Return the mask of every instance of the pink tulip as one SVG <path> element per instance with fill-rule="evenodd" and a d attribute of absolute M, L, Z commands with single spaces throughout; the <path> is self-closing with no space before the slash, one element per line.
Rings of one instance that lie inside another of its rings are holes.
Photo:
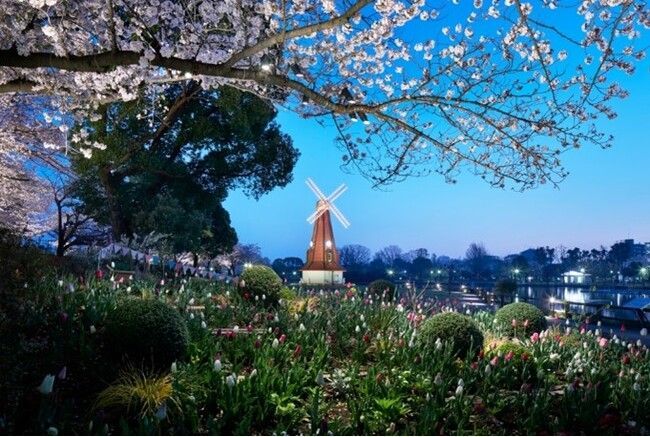
<path fill-rule="evenodd" d="M 608 343 L 607 339 L 603 337 L 599 341 L 599 346 L 602 348 L 606 347 Z"/>
<path fill-rule="evenodd" d="M 490 361 L 490 365 L 494 367 L 498 364 L 498 356 L 496 356 Z"/>
<path fill-rule="evenodd" d="M 529 321 L 530 320 L 526 319 L 523 324 L 523 325 L 526 329 L 529 325 Z"/>
<path fill-rule="evenodd" d="M 517 325 L 517 321 L 516 319 L 512 319 L 511 325 L 513 326 L 511 327 L 516 327 Z"/>
<path fill-rule="evenodd" d="M 505 356 L 504 358 L 506 362 L 510 361 L 514 357 L 514 353 L 511 351 L 509 351 Z"/>
<path fill-rule="evenodd" d="M 538 332 L 536 332 L 531 335 L 530 339 L 532 343 L 537 343 L 535 342 L 539 341 L 540 336 Z"/>
<path fill-rule="evenodd" d="M 282 334 L 279 339 L 279 341 L 282 345 L 286 340 L 286 335 L 284 334 Z"/>

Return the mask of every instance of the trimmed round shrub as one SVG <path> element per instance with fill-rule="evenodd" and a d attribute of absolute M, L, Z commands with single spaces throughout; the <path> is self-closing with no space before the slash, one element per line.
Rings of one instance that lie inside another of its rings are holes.
<path fill-rule="evenodd" d="M 528 336 L 535 332 L 540 332 L 546 329 L 547 323 L 543 312 L 538 308 L 531 304 L 520 302 L 509 304 L 501 308 L 496 313 L 496 321 L 498 326 L 508 335 L 512 337 L 520 336 Z"/>
<path fill-rule="evenodd" d="M 255 265 L 244 269 L 240 277 L 240 290 L 245 297 L 254 300 L 256 296 L 260 302 L 263 301 L 269 304 L 275 304 L 278 302 L 283 286 L 282 280 L 272 268 L 262 265 Z"/>
<path fill-rule="evenodd" d="M 444 343 L 448 342 L 452 344 L 454 354 L 460 357 L 464 357 L 470 354 L 475 354 L 483 346 L 483 335 L 479 327 L 475 321 L 469 317 L 455 312 L 445 312 L 434 316 L 424 322 L 421 329 L 418 337 L 420 345 L 428 349 L 433 347 L 438 338 Z"/>
<path fill-rule="evenodd" d="M 368 291 L 374 296 L 380 298 L 384 298 L 385 300 L 392 301 L 394 297 L 396 286 L 391 282 L 387 280 L 383 279 L 379 279 L 372 282 L 368 285 Z"/>
<path fill-rule="evenodd" d="M 152 299 L 132 299 L 121 302 L 110 315 L 107 321 L 106 332 L 107 349 L 119 359 L 126 359 L 133 364 L 159 369 L 169 368 L 172 362 L 185 358 L 189 342 L 189 335 L 187 326 L 184 319 L 175 309 L 160 301 Z"/>
<path fill-rule="evenodd" d="M 524 383 L 534 385 L 537 381 L 537 367 L 532 356 L 524 346 L 519 343 L 511 341 L 506 341 L 487 351 L 485 356 L 489 359 L 496 362 L 493 371 L 496 384 L 500 387 L 518 390 Z"/>

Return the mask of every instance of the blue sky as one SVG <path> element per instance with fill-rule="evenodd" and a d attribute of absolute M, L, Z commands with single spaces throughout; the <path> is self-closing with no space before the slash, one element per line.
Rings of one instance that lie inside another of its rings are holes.
<path fill-rule="evenodd" d="M 631 94 L 627 99 L 616 103 L 618 119 L 598 121 L 601 129 L 615 136 L 614 148 L 604 150 L 593 146 L 567 152 L 563 161 L 570 174 L 558 189 L 546 186 L 521 193 L 493 188 L 476 177 L 465 173 L 455 185 L 446 184 L 440 176 L 411 179 L 382 191 L 373 190 L 370 183 L 360 176 L 347 174 L 340 169 L 341 155 L 334 142 L 335 131 L 321 126 L 314 120 L 305 120 L 281 108 L 277 120 L 302 153 L 294 172 L 294 181 L 283 189 L 277 189 L 257 201 L 238 192 L 232 192 L 225 204 L 241 242 L 259 244 L 267 257 L 304 256 L 312 231 L 305 218 L 313 211 L 316 199 L 304 182 L 311 176 L 327 195 L 343 182 L 350 187 L 336 203 L 353 225 L 345 231 L 335 220 L 336 245 L 362 244 L 375 251 L 389 244 L 397 244 L 405 250 L 423 247 L 436 254 L 462 257 L 471 242 L 483 242 L 490 253 L 501 256 L 541 245 L 591 248 L 611 244 L 625 237 L 650 242 L 650 92 L 647 60 L 638 65 L 637 74 L 621 81 Z"/>

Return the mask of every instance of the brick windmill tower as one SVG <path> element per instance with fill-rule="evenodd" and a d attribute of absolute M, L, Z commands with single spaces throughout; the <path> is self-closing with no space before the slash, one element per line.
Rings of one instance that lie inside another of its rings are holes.
<path fill-rule="evenodd" d="M 306 182 L 318 199 L 315 212 L 306 220 L 313 225 L 313 231 L 307 252 L 306 262 L 302 269 L 302 276 L 301 283 L 306 284 L 344 284 L 343 274 L 344 270 L 340 264 L 332 227 L 330 212 L 334 215 L 345 228 L 349 227 L 350 223 L 333 203 L 348 188 L 342 183 L 330 196 L 326 197 L 310 177 Z"/>

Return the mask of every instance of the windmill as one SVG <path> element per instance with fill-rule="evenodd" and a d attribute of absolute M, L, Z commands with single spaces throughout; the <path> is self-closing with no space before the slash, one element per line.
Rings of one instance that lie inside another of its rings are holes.
<path fill-rule="evenodd" d="M 333 203 L 338 198 L 348 189 L 344 183 L 326 197 L 312 179 L 308 178 L 306 182 L 309 188 L 313 191 L 317 198 L 316 209 L 306 220 L 313 225 L 313 231 L 307 252 L 307 260 L 302 269 L 302 283 L 309 284 L 340 284 L 344 283 L 343 274 L 344 270 L 340 264 L 333 233 L 331 221 L 330 212 L 336 217 L 344 228 L 348 228 L 351 224 Z"/>

